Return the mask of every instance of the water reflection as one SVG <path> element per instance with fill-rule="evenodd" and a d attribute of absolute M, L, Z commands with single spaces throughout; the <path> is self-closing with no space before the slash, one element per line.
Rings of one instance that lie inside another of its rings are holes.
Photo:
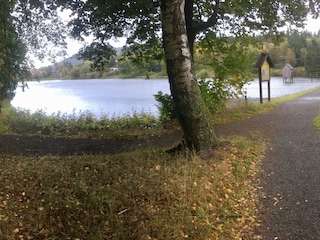
<path fill-rule="evenodd" d="M 126 114 L 131 114 L 134 112 L 148 112 L 158 115 L 157 104 L 153 95 L 160 91 L 164 93 L 170 93 L 168 81 L 161 79 L 150 80 L 138 79 L 114 79 L 94 80 L 61 80 L 34 82 L 28 82 L 29 90 L 28 88 L 23 93 L 21 88 L 17 89 L 15 98 L 10 103 L 15 107 L 27 109 L 34 111 L 41 109 L 49 114 L 60 112 L 65 113 L 71 113 L 74 111 L 89 111 L 98 116 L 105 115 L 110 117 L 115 116 L 120 116 Z M 271 78 L 271 98 L 282 96 L 294 93 L 320 85 L 320 81 L 303 78 L 295 78 L 293 83 L 283 83 L 282 78 Z M 257 79 L 246 86 L 248 99 L 259 99 L 259 83 Z M 263 82 L 263 97 L 267 99 L 267 84 Z"/>
<path fill-rule="evenodd" d="M 320 82 L 319 79 L 315 79 L 311 81 L 311 79 L 309 78 L 294 78 L 294 82 L 292 83 L 284 83 L 282 78 L 280 77 L 272 77 L 270 81 L 271 94 L 271 98 L 274 98 L 283 96 L 295 93 L 312 88 L 318 86 L 320 86 Z M 250 84 L 244 85 L 247 90 L 247 94 L 248 98 L 255 99 L 260 98 L 259 83 L 258 79 L 253 80 L 255 81 L 248 83 Z M 263 98 L 267 98 L 268 95 L 267 82 L 263 82 L 262 84 L 262 88 Z"/>
<path fill-rule="evenodd" d="M 71 113 L 74 111 L 89 111 L 98 116 L 105 115 L 110 117 L 114 116 L 118 116 L 135 112 L 150 112 L 157 115 L 156 102 L 153 95 L 160 91 L 164 93 L 169 93 L 169 85 L 167 80 L 158 79 L 154 80 L 134 79 L 123 80 L 115 79 L 109 79 L 105 80 L 61 80 L 34 82 L 28 82 L 29 88 L 24 92 L 18 89 L 15 97 L 11 103 L 14 107 L 17 107 L 31 110 L 33 112 L 40 109 L 49 114 L 60 112 L 65 113 Z"/>

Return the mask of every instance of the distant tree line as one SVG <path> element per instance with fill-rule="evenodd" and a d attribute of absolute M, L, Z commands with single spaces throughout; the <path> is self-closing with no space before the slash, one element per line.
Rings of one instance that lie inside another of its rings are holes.
<path fill-rule="evenodd" d="M 247 59 L 252 61 L 246 63 L 246 68 L 251 68 L 251 72 L 256 76 L 258 71 L 253 67 L 256 59 L 259 57 L 261 52 L 269 53 L 275 66 L 272 70 L 272 74 L 275 76 L 282 76 L 282 68 L 288 63 L 294 67 L 294 76 L 307 77 L 315 76 L 320 77 L 320 31 L 316 34 L 311 33 L 306 31 L 302 32 L 294 31 L 285 33 L 280 39 L 271 40 L 259 39 L 262 44 L 252 45 L 247 49 L 247 53 L 256 57 Z M 199 77 L 210 75 L 214 75 L 213 70 L 213 66 L 205 64 L 207 57 L 207 53 L 201 53 L 201 51 L 195 54 L 196 59 L 197 57 L 196 65 L 198 76 Z M 228 67 L 232 68 L 239 68 L 239 63 L 243 64 L 243 61 L 235 62 Z"/>
<path fill-rule="evenodd" d="M 320 76 L 320 33 L 314 34 L 306 31 L 304 32 L 293 31 L 285 33 L 279 41 L 273 41 L 261 39 L 262 45 L 253 45 L 247 49 L 251 56 L 258 57 L 261 52 L 268 52 L 275 66 L 273 70 L 273 75 L 281 75 L 281 69 L 286 63 L 290 63 L 295 69 L 294 74 L 297 76 L 308 77 L 317 75 Z M 68 79 L 114 78 L 133 78 L 137 77 L 146 78 L 166 77 L 166 70 L 164 61 L 152 59 L 148 61 L 138 61 L 125 55 L 116 57 L 112 57 L 108 64 L 103 70 L 96 71 L 92 68 L 92 64 L 89 60 L 73 66 L 70 62 L 65 62 L 61 65 L 57 66 L 54 65 L 41 68 L 33 74 L 35 79 L 59 78 Z M 197 76 L 200 78 L 215 75 L 218 70 L 213 67 L 211 62 L 207 61 L 208 57 L 206 52 L 200 52 L 201 46 L 195 45 L 195 52 Z M 246 63 L 246 68 L 250 68 L 254 74 L 255 70 L 253 67 L 255 58 L 251 57 L 251 61 Z M 236 61 L 228 67 L 231 68 L 238 68 L 239 66 Z"/>
<path fill-rule="evenodd" d="M 87 61 L 77 64 L 73 66 L 70 62 L 65 62 L 61 65 L 55 65 L 44 67 L 34 71 L 33 75 L 34 79 L 38 80 L 43 79 L 57 78 L 68 79 L 84 79 L 107 78 L 111 78 L 115 77 L 120 78 L 134 78 L 138 77 L 145 78 L 166 77 L 166 70 L 165 66 L 164 61 L 160 60 L 151 60 L 147 63 L 139 64 L 127 57 L 121 56 L 117 58 L 112 58 L 107 66 L 102 70 L 95 70 L 92 65 L 92 62 Z"/>
<path fill-rule="evenodd" d="M 294 32 L 287 33 L 279 44 L 277 44 L 270 42 L 265 42 L 264 47 L 265 51 L 269 53 L 277 69 L 281 69 L 286 63 L 290 63 L 295 69 L 296 67 L 295 74 L 299 76 L 309 77 L 320 71 L 320 33 L 314 34 L 308 32 L 304 32 L 292 31 Z"/>

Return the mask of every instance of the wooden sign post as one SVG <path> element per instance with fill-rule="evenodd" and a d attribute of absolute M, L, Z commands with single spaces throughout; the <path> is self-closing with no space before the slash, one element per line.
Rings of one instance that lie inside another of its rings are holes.
<path fill-rule="evenodd" d="M 256 63 L 256 65 L 255 65 L 259 70 L 259 80 L 260 98 L 260 103 L 263 103 L 262 84 L 262 82 L 267 82 L 268 84 L 268 101 L 272 100 L 271 99 L 270 86 L 270 71 L 271 67 L 275 67 L 274 66 L 268 53 L 261 53 L 260 57 Z"/>

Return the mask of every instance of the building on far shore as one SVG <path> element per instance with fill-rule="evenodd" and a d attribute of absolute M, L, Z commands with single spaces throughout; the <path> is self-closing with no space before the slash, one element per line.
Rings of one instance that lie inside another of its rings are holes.
<path fill-rule="evenodd" d="M 293 80 L 293 75 L 292 77 L 293 70 L 294 68 L 288 63 L 283 67 L 282 72 L 283 78 L 283 82 L 291 82 L 292 84 Z"/>

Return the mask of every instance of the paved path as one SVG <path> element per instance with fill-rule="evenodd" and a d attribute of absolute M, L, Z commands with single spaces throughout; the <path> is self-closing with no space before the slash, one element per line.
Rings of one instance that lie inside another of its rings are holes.
<path fill-rule="evenodd" d="M 262 168 L 263 172 L 261 177 L 262 191 L 265 195 L 261 200 L 261 208 L 259 212 L 262 225 L 258 232 L 264 239 L 269 240 L 280 239 L 282 240 L 295 239 L 299 240 L 320 239 L 320 133 L 316 131 L 313 125 L 313 118 L 317 115 L 320 105 L 320 89 L 292 101 L 285 103 L 278 108 L 268 113 L 257 116 L 250 119 L 226 125 L 227 126 L 216 127 L 217 136 L 233 134 L 236 135 L 258 131 L 270 141 L 262 163 Z"/>

